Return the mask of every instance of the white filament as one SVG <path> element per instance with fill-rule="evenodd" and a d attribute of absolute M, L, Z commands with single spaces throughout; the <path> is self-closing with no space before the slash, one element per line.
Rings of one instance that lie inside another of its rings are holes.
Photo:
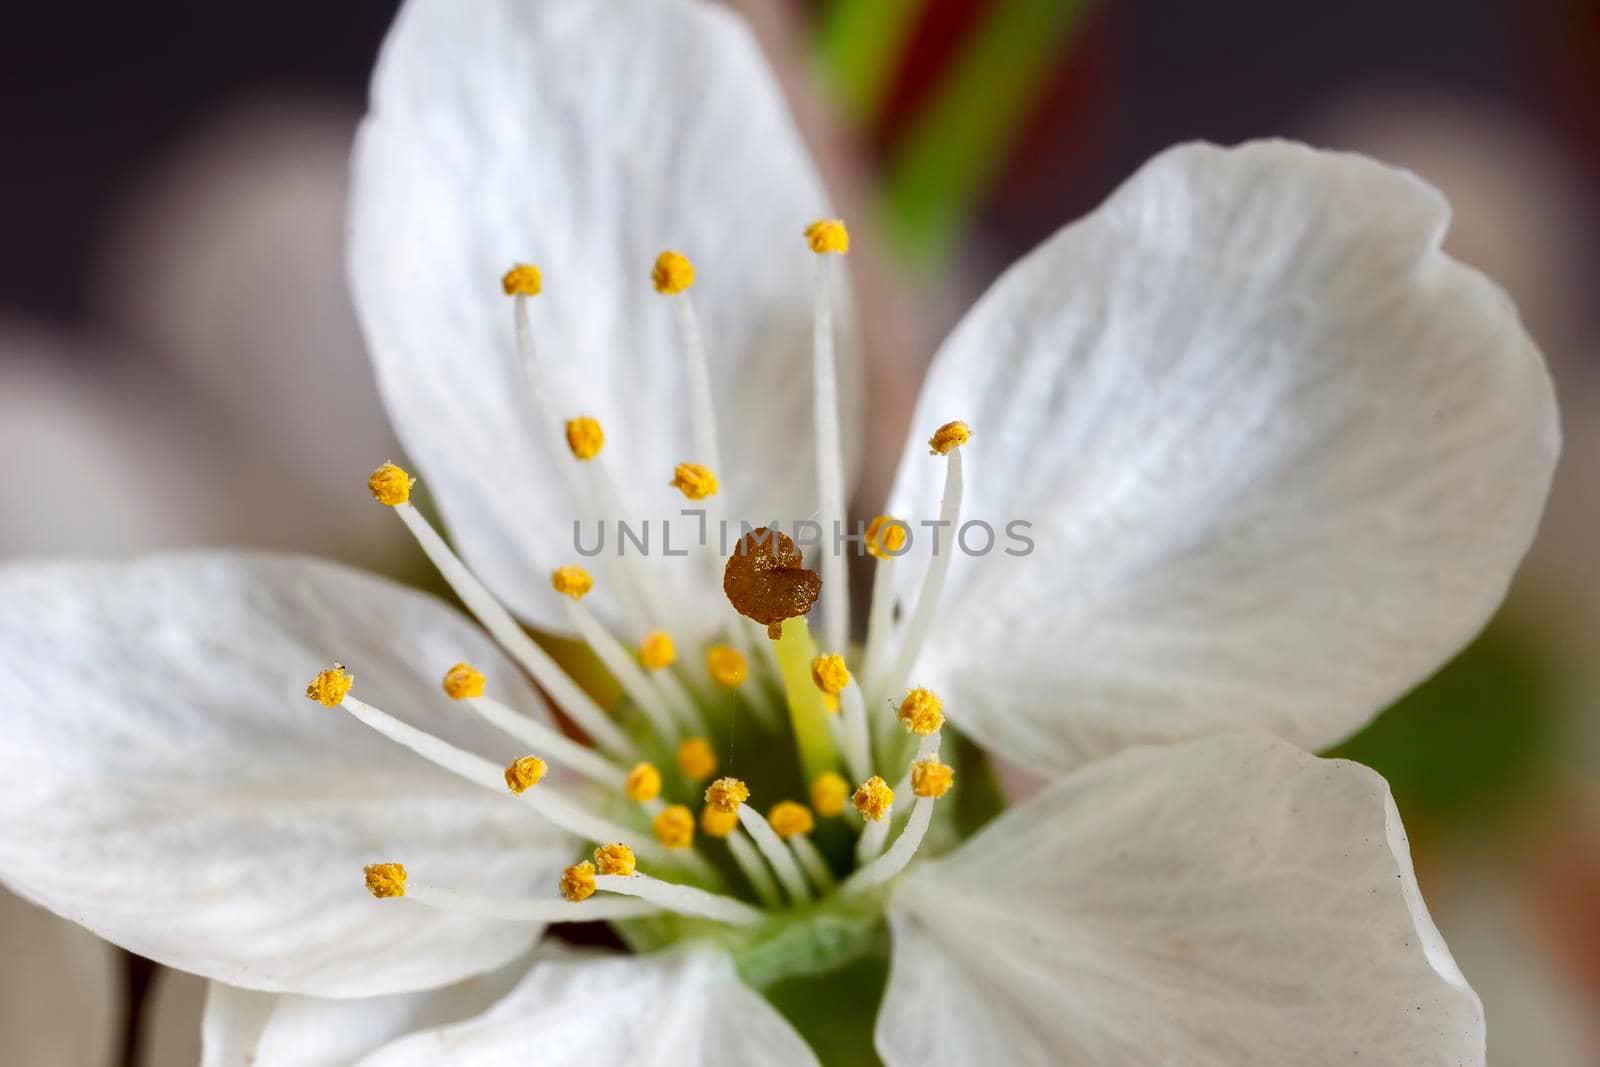
<path fill-rule="evenodd" d="M 882 850 L 889 830 L 893 815 L 892 805 L 879 820 L 866 820 L 863 831 L 857 841 L 856 858 L 858 867 L 865 866 L 877 857 Z"/>
<path fill-rule="evenodd" d="M 884 883 L 904 869 L 914 855 L 923 839 L 930 823 L 934 802 L 932 797 L 917 797 L 905 828 L 887 852 L 863 866 L 847 879 L 840 891 L 845 894 L 859 893 Z M 887 820 L 878 825 L 887 825 Z"/>
<path fill-rule="evenodd" d="M 823 529 L 821 555 L 823 626 L 824 646 L 837 649 L 848 647 L 849 596 L 843 552 L 834 551 L 834 532 L 844 519 L 843 460 L 830 288 L 833 276 L 832 263 L 836 254 L 818 254 L 814 306 L 814 339 L 813 396 L 820 514 L 819 519 Z"/>
<path fill-rule="evenodd" d="M 629 651 L 623 648 L 581 601 L 569 599 L 566 606 L 573 626 L 584 641 L 621 685 L 623 689 L 649 720 L 659 737 L 668 742 L 675 742 L 679 733 L 674 718 L 660 691 L 651 681 Z"/>
<path fill-rule="evenodd" d="M 560 898 L 530 900 L 480 896 L 409 881 L 403 897 L 439 910 L 485 918 L 557 923 L 622 920 L 658 914 L 662 909 L 643 899 L 591 898 L 579 903 Z"/>
<path fill-rule="evenodd" d="M 735 830 L 725 838 L 736 863 L 744 874 L 764 906 L 775 909 L 783 905 L 778 886 L 765 862 L 750 840 Z"/>
<path fill-rule="evenodd" d="M 888 677 L 888 689 L 877 694 L 881 698 L 904 687 L 934 619 L 951 562 L 955 553 L 963 488 L 961 451 L 957 447 L 946 455 L 947 466 L 944 493 L 941 505 L 940 520 L 949 539 L 942 551 L 934 553 L 929 560 L 918 597 L 892 670 Z"/>
<path fill-rule="evenodd" d="M 801 904 L 811 899 L 811 894 L 805 877 L 795 857 L 782 839 L 763 816 L 748 805 L 743 803 L 738 810 L 740 821 L 770 865 L 794 903 Z"/>
<path fill-rule="evenodd" d="M 523 630 L 487 588 L 466 567 L 422 515 L 408 502 L 393 507 L 442 577 L 480 623 L 576 723 L 608 752 L 630 758 L 638 754 L 633 744 L 592 699 Z"/>
<path fill-rule="evenodd" d="M 894 557 L 875 558 L 875 565 L 869 612 L 868 626 L 861 667 L 859 673 L 863 690 L 876 694 L 881 690 L 883 682 L 884 662 L 890 642 L 894 596 Z"/>
<path fill-rule="evenodd" d="M 803 834 L 797 834 L 790 837 L 787 842 L 796 859 L 819 891 L 825 894 L 835 887 L 835 878 L 825 859 L 817 849 L 809 837 Z"/>
<path fill-rule="evenodd" d="M 766 919 L 763 912 L 741 901 L 690 886 L 666 882 L 641 873 L 629 876 L 600 875 L 595 878 L 596 889 L 636 897 L 668 910 L 736 925 L 754 925 Z"/>
<path fill-rule="evenodd" d="M 463 698 L 485 721 L 525 744 L 555 765 L 565 767 L 599 784 L 620 790 L 625 786 L 627 771 L 587 747 L 569 738 L 554 727 L 515 710 L 490 697 Z"/>
<path fill-rule="evenodd" d="M 842 721 L 841 735 L 843 755 L 851 776 L 856 781 L 865 781 L 872 774 L 872 755 L 863 696 L 857 681 L 853 678 L 839 695 Z"/>

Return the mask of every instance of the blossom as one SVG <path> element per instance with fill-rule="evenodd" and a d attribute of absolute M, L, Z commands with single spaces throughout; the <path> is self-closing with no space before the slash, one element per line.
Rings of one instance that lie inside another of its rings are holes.
<path fill-rule="evenodd" d="M 385 46 L 355 156 L 349 273 L 386 404 L 452 541 L 412 503 L 412 472 L 384 463 L 370 482 L 481 625 L 424 595 L 307 558 L 213 553 L 116 563 L 44 562 L 0 571 L 0 698 L 12 742 L 0 757 L 0 876 L 27 896 L 134 950 L 217 981 L 208 1024 L 220 1046 L 269 1017 L 305 1039 L 361 1032 L 372 1062 L 491 1062 L 532 1050 L 555 1063 L 628 1056 L 662 1040 L 691 1063 L 807 1063 L 813 1053 L 758 991 L 780 977 L 826 972 L 892 933 L 891 965 L 874 1044 L 889 1065 L 1034 1061 L 1482 1063 L 1482 1009 L 1426 914 L 1388 787 L 1370 770 L 1308 754 L 1346 735 L 1458 649 L 1493 611 L 1536 526 L 1558 445 L 1544 364 L 1496 287 L 1440 251 L 1444 202 L 1419 180 L 1364 159 L 1280 143 L 1179 147 L 1154 158 L 1090 217 L 1059 232 L 995 283 L 944 345 L 925 384 L 888 508 L 912 536 L 875 524 L 867 640 L 852 646 L 843 557 L 765 530 L 677 555 L 572 557 L 570 519 L 702 509 L 707 518 L 844 517 L 862 410 L 843 264 L 849 249 L 753 46 L 733 16 L 691 0 L 495 0 L 471 6 L 410 0 Z M 965 774 L 952 730 L 1051 776 L 1051 786 L 964 840 L 949 815 Z M 520 626 L 580 636 L 626 692 L 620 714 L 599 706 Z M 577 954 L 538 941 L 545 924 L 612 922 L 637 954 Z M 491 1008 L 446 1012 L 429 992 L 502 967 L 521 972 Z M 809 833 L 773 783 L 741 769 L 781 757 L 820 800 Z M 1025 520 L 1030 552 L 972 551 L 961 542 L 966 519 Z M 672 779 L 681 744 L 698 736 L 722 760 L 712 781 Z M 536 680 L 591 744 L 558 729 L 527 679 Z M 916 534 L 936 501 L 945 549 Z M 683 656 L 639 656 L 660 631 Z"/>

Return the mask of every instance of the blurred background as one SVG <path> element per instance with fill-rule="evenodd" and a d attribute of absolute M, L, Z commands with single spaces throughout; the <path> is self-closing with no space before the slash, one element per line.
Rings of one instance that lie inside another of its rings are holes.
<path fill-rule="evenodd" d="M 889 478 L 922 369 L 948 326 L 1006 263 L 1096 203 L 1149 155 L 1176 141 L 1277 135 L 1366 152 L 1414 170 L 1445 191 L 1456 209 L 1448 247 L 1510 290 L 1557 377 L 1567 444 L 1544 529 L 1502 615 L 1453 663 L 1340 750 L 1388 776 L 1410 831 L 1424 893 L 1459 962 L 1487 1004 L 1491 1064 L 1600 1065 L 1600 347 L 1596 260 L 1600 220 L 1600 8 L 1594 0 L 1350 0 L 1337 4 L 1121 0 L 738 0 L 774 62 L 855 237 L 851 259 L 866 307 L 875 449 L 857 510 L 870 515 Z M 0 555 L 117 552 L 220 542 L 315 551 L 422 582 L 425 571 L 399 528 L 358 489 L 373 464 L 397 452 L 376 397 L 342 280 L 342 219 L 348 149 L 373 59 L 395 2 L 282 0 L 258 9 L 172 0 L 138 5 L 40 5 L 9 11 L 2 60 L 4 256 L 0 256 L 0 445 L 8 482 L 0 500 Z M 32 1066 L 196 1063 L 203 983 L 129 956 L 0 892 L 0 1062 Z"/>

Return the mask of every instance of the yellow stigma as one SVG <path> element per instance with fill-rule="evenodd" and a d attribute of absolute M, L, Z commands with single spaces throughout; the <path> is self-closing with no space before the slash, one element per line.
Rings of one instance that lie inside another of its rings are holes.
<path fill-rule="evenodd" d="M 850 793 L 848 784 L 844 778 L 832 771 L 822 773 L 812 782 L 810 790 L 812 805 L 817 814 L 827 817 L 837 816 L 843 812 L 846 801 Z"/>
<path fill-rule="evenodd" d="M 694 817 L 689 808 L 681 804 L 673 804 L 665 807 L 654 817 L 652 824 L 653 831 L 660 844 L 669 849 L 684 849 L 692 846 L 694 834 Z"/>
<path fill-rule="evenodd" d="M 714 781 L 706 788 L 704 800 L 713 807 L 723 812 L 734 813 L 749 798 L 750 792 L 747 785 L 739 778 L 725 777 Z"/>
<path fill-rule="evenodd" d="M 484 675 L 468 663 L 460 662 L 451 667 L 444 676 L 442 686 L 445 693 L 452 699 L 457 700 L 480 697 L 484 693 L 486 681 Z"/>
<path fill-rule="evenodd" d="M 740 822 L 737 812 L 724 812 L 708 805 L 701 810 L 700 823 L 702 831 L 709 836 L 719 838 L 726 838 Z"/>
<path fill-rule="evenodd" d="M 636 868 L 636 859 L 632 850 L 626 844 L 614 843 L 596 848 L 593 855 L 600 874 L 628 877 L 634 875 Z"/>
<path fill-rule="evenodd" d="M 624 790 L 629 800 L 639 803 L 645 803 L 655 799 L 660 794 L 662 787 L 662 777 L 659 771 L 651 762 L 640 762 L 632 768 L 625 779 Z"/>
<path fill-rule="evenodd" d="M 820 219 L 809 225 L 804 232 L 811 251 L 818 254 L 831 253 L 843 254 L 848 251 L 849 241 L 848 232 L 842 220 L 834 219 Z"/>
<path fill-rule="evenodd" d="M 374 470 L 369 477 L 368 487 L 375 500 L 381 504 L 392 507 L 408 502 L 415 479 L 407 472 L 395 464 L 387 462 Z"/>
<path fill-rule="evenodd" d="M 639 645 L 638 656 L 640 664 L 649 670 L 656 670 L 672 665 L 676 660 L 675 645 L 671 637 L 665 630 L 655 630 L 646 635 Z"/>
<path fill-rule="evenodd" d="M 542 290 L 542 275 L 538 268 L 530 264 L 517 263 L 502 276 L 502 288 L 506 296 L 538 296 Z"/>
<path fill-rule="evenodd" d="M 779 836 L 785 839 L 798 835 L 810 834 L 814 828 L 815 821 L 810 809 L 798 802 L 785 800 L 774 805 L 768 815 L 768 822 Z"/>
<path fill-rule="evenodd" d="M 900 554 L 906 545 L 907 537 L 907 525 L 888 515 L 877 515 L 868 525 L 865 536 L 865 547 L 869 554 L 878 559 L 892 558 Z"/>
<path fill-rule="evenodd" d="M 811 664 L 811 676 L 814 683 L 823 693 L 838 696 L 850 683 L 850 675 L 843 657 L 836 654 L 824 654 L 816 657 Z"/>
<path fill-rule="evenodd" d="M 595 877 L 597 867 L 591 862 L 586 860 L 564 869 L 558 884 L 561 894 L 569 901 L 576 903 L 592 897 L 596 891 Z"/>
<path fill-rule="evenodd" d="M 352 688 L 355 679 L 353 674 L 348 674 L 342 664 L 336 663 L 330 668 L 322 671 L 307 685 L 306 697 L 327 707 L 335 707 L 339 705 Z"/>
<path fill-rule="evenodd" d="M 932 455 L 945 455 L 967 443 L 971 436 L 971 431 L 965 422 L 957 420 L 946 423 L 936 430 L 929 442 Z"/>
<path fill-rule="evenodd" d="M 519 758 L 505 769 L 504 776 L 508 788 L 515 794 L 520 795 L 540 781 L 547 772 L 547 764 L 541 759 L 532 755 Z"/>
<path fill-rule="evenodd" d="M 856 811 L 868 820 L 879 821 L 885 818 L 889 813 L 894 797 L 893 791 L 881 776 L 872 776 L 856 790 L 851 799 Z"/>
<path fill-rule="evenodd" d="M 930 690 L 921 687 L 909 690 L 898 709 L 898 716 L 909 732 L 922 736 L 927 736 L 940 729 L 944 721 L 941 699 Z"/>
<path fill-rule="evenodd" d="M 557 568 L 551 575 L 552 587 L 560 594 L 579 600 L 591 590 L 593 585 L 592 576 L 583 568 L 574 564 Z"/>
<path fill-rule="evenodd" d="M 716 476 L 710 469 L 703 465 L 691 462 L 683 462 L 676 466 L 673 480 L 668 484 L 678 489 L 690 500 L 700 500 L 715 494 L 719 488 Z"/>
<path fill-rule="evenodd" d="M 713 681 L 720 687 L 730 689 L 738 687 L 746 680 L 748 668 L 744 656 L 731 646 L 718 644 L 709 649 L 706 655 L 707 669 Z"/>
<path fill-rule="evenodd" d="M 403 865 L 399 863 L 380 863 L 366 866 L 364 870 L 366 889 L 377 899 L 403 897 L 405 893 L 407 874 Z"/>
<path fill-rule="evenodd" d="M 695 271 L 692 262 L 685 256 L 675 251 L 667 250 L 658 255 L 651 272 L 651 280 L 657 292 L 666 295 L 675 295 L 689 288 L 695 281 Z"/>
<path fill-rule="evenodd" d="M 682 742 L 677 752 L 676 763 L 679 771 L 684 777 L 697 782 L 710 777 L 717 770 L 718 762 L 709 740 L 699 737 L 689 737 Z"/>
<path fill-rule="evenodd" d="M 573 455 L 580 461 L 589 461 L 599 454 L 603 447 L 605 438 L 603 430 L 598 420 L 588 416 L 580 416 L 567 421 L 565 425 L 566 440 Z"/>
<path fill-rule="evenodd" d="M 911 781 L 914 794 L 919 797 L 939 798 L 943 796 L 952 788 L 954 776 L 953 768 L 940 762 L 936 757 L 913 762 L 911 769 Z"/>

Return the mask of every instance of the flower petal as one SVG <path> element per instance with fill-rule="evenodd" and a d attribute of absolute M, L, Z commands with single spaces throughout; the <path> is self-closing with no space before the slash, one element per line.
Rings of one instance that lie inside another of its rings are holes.
<path fill-rule="evenodd" d="M 556 1067 L 594 1063 L 633 1064 L 678 1063 L 720 1067 L 794 1067 L 818 1062 L 806 1044 L 774 1008 L 739 982 L 727 958 L 711 951 L 688 951 L 669 955 L 586 957 L 538 962 L 518 987 L 485 1015 L 461 1024 L 412 1034 L 359 1062 L 370 1067 L 401 1067 L 494 1065 L 531 1060 Z"/>
<path fill-rule="evenodd" d="M 1482 1007 L 1449 955 L 1418 894 L 1403 828 L 1382 778 L 1353 762 L 1321 760 L 1260 734 L 1224 736 L 1171 746 L 1134 748 L 1081 769 L 995 822 L 946 858 L 912 870 L 891 902 L 894 959 L 875 1041 L 889 1067 L 979 1062 L 1000 1048 L 1015 1062 L 1172 1063 L 1237 1066 L 1346 1062 L 1454 1066 L 1484 1063 Z"/>
<path fill-rule="evenodd" d="M 460 658 L 479 664 L 500 696 L 527 709 L 539 706 L 516 672 L 477 629 L 433 599 L 342 567 L 299 558 L 263 555 L 186 554 L 127 563 L 18 564 L 0 570 L 0 733 L 0 876 L 18 892 L 136 952 L 175 967 L 252 988 L 335 996 L 374 995 L 442 984 L 500 965 L 528 946 L 536 927 L 455 916 L 400 900 L 374 901 L 364 889 L 361 867 L 396 860 L 437 884 L 498 892 L 550 890 L 569 856 L 563 838 L 508 796 L 480 791 L 371 732 L 347 714 L 306 700 L 305 683 L 336 656 L 353 668 L 361 697 L 459 744 L 508 760 L 521 754 L 439 691 L 443 670 Z"/>
<path fill-rule="evenodd" d="M 519 958 L 499 970 L 438 989 L 368 998 L 334 999 L 257 992 L 214 982 L 209 984 L 203 1028 L 204 1052 L 201 1067 L 341 1067 L 414 1030 L 442 1026 L 469 1019 L 486 1010 L 508 992 L 527 971 L 527 960 Z"/>
<path fill-rule="evenodd" d="M 1343 738 L 1457 651 L 1494 611 L 1537 526 L 1558 448 L 1554 400 L 1543 361 L 1499 288 L 1438 249 L 1448 216 L 1444 200 L 1417 179 L 1366 159 L 1262 142 L 1231 150 L 1196 144 L 1168 151 L 1147 165 L 1091 217 L 1060 232 L 1001 278 L 946 343 L 924 390 L 891 510 L 925 516 L 936 506 L 943 464 L 926 456 L 930 428 L 957 416 L 970 422 L 964 515 L 994 525 L 1000 541 L 986 556 L 956 556 L 919 680 L 946 687 L 958 724 L 1014 759 L 1040 769 L 1060 769 L 1131 743 L 1260 727 L 1314 750 Z M 1004 534 L 1011 520 L 1030 521 L 1031 555 Z M 986 540 L 975 526 L 966 541 L 977 552 Z"/>
<path fill-rule="evenodd" d="M 354 161 L 350 270 L 357 306 L 389 410 L 466 559 L 514 609 L 552 631 L 570 629 L 568 615 L 548 584 L 549 570 L 575 556 L 572 521 L 596 512 L 569 499 L 561 466 L 575 463 L 563 447 L 553 456 L 515 354 L 511 303 L 499 290 L 499 277 L 518 260 L 543 269 L 544 292 L 530 301 L 532 332 L 557 419 L 596 416 L 607 433 L 601 461 L 618 484 L 626 520 L 653 520 L 652 564 L 691 620 L 732 616 L 697 561 L 664 557 L 659 523 L 674 517 L 674 552 L 690 544 L 700 525 L 678 517 L 688 502 L 669 486 L 676 462 L 693 460 L 690 388 L 669 302 L 653 290 L 649 274 L 657 252 L 673 247 L 697 264 L 693 297 L 707 346 L 724 461 L 716 504 L 753 520 L 809 516 L 816 500 L 809 379 L 814 261 L 801 230 L 824 210 L 824 195 L 756 45 L 734 15 L 684 0 L 489 0 L 464 8 L 450 0 L 410 0 L 383 50 Z M 842 352 L 841 380 L 849 384 L 859 371 Z M 606 614 L 610 592 L 601 587 L 590 602 Z M 853 409 L 844 413 L 850 439 L 857 429 Z"/>

